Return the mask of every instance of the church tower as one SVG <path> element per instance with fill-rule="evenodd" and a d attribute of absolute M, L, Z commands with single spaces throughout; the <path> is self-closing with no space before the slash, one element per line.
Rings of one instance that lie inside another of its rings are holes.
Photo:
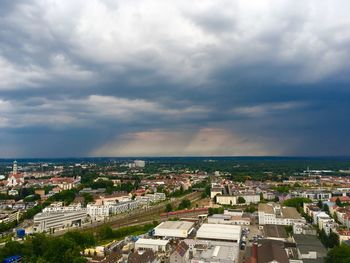
<path fill-rule="evenodd" d="M 18 171 L 17 166 L 17 161 L 14 161 L 13 166 L 13 174 L 17 174 Z"/>

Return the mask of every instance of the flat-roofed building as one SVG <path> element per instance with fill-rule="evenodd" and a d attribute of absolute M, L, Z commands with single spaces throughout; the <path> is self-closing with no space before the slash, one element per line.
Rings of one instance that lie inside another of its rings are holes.
<path fill-rule="evenodd" d="M 191 259 L 186 258 L 186 260 L 180 261 L 170 261 L 171 263 L 182 262 L 194 262 L 207 263 L 211 262 L 230 263 L 234 263 L 238 262 L 239 252 L 239 244 L 232 242 L 211 240 L 193 239 L 185 239 L 184 241 L 189 249 L 191 255 Z"/>
<path fill-rule="evenodd" d="M 168 240 L 156 239 L 149 239 L 139 238 L 135 243 L 135 249 L 139 250 L 143 250 L 150 249 L 154 251 L 155 252 L 163 252 L 167 251 L 169 246 L 169 242 Z"/>
<path fill-rule="evenodd" d="M 208 217 L 208 223 L 217 224 L 221 224 L 240 225 L 250 225 L 251 220 L 250 219 L 249 217 L 236 216 L 232 216 L 227 214 L 215 214 L 213 215 Z"/>
<path fill-rule="evenodd" d="M 234 244 L 229 242 L 224 242 L 212 241 L 209 246 L 205 247 L 207 248 L 196 249 L 191 262 L 198 262 L 209 263 L 214 262 L 227 263 L 231 263 L 238 262 L 239 249 L 238 244 Z"/>
<path fill-rule="evenodd" d="M 189 246 L 183 241 L 181 241 L 174 250 L 171 254 L 169 258 L 169 262 L 172 263 L 185 263 L 189 262 Z"/>
<path fill-rule="evenodd" d="M 234 242 L 240 242 L 241 232 L 241 227 L 236 225 L 216 224 L 209 224 L 205 223 L 198 229 L 197 234 L 197 238 L 203 239 L 214 240 L 222 240 Z"/>
<path fill-rule="evenodd" d="M 317 237 L 316 235 L 293 235 L 298 251 L 299 259 L 301 259 L 305 262 L 323 262 L 325 258 L 327 255 L 327 251 L 320 241 Z"/>
<path fill-rule="evenodd" d="M 86 219 L 87 215 L 85 209 L 82 209 L 78 211 L 66 212 L 40 213 L 34 216 L 34 220 L 33 231 L 36 232 L 46 232 L 60 230 L 67 228 L 81 226 Z"/>
<path fill-rule="evenodd" d="M 268 224 L 283 225 L 291 225 L 296 222 L 306 222 L 305 218 L 302 217 L 295 208 L 291 207 L 284 207 L 279 204 L 275 203 L 262 203 L 258 205 L 258 210 L 259 224 L 262 225 Z"/>
<path fill-rule="evenodd" d="M 261 263 L 288 263 L 290 262 L 286 251 L 284 247 L 284 243 L 282 241 L 272 240 L 260 240 L 257 249 L 257 261 L 254 262 Z"/>
<path fill-rule="evenodd" d="M 288 235 L 286 231 L 285 226 L 279 225 L 264 225 L 263 228 L 264 237 L 267 239 L 271 239 L 276 240 L 285 241 L 288 239 Z"/>
<path fill-rule="evenodd" d="M 188 237 L 188 236 L 193 229 L 194 224 L 193 222 L 181 221 L 165 221 L 158 225 L 155 229 L 154 235 L 156 236 L 169 237 L 173 237 L 184 238 Z"/>

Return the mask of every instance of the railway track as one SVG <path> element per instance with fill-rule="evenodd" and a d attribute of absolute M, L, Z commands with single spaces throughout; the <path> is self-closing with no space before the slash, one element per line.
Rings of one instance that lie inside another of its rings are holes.
<path fill-rule="evenodd" d="M 75 228 L 75 230 L 84 231 L 88 230 L 97 231 L 102 226 L 106 224 L 114 228 L 118 228 L 138 224 L 144 224 L 160 219 L 160 214 L 164 212 L 167 204 L 169 203 L 173 206 L 178 206 L 183 199 L 188 199 L 192 202 L 195 202 L 199 200 L 201 196 L 201 192 L 194 192 L 176 199 L 161 203 L 157 205 L 148 207 L 149 208 L 143 208 L 131 211 L 129 213 L 125 213 L 109 218 L 102 222 L 97 222 L 90 225 L 84 225 L 80 228 Z M 68 231 L 59 231 L 61 232 L 56 232 L 52 235 L 58 236 L 62 235 Z"/>

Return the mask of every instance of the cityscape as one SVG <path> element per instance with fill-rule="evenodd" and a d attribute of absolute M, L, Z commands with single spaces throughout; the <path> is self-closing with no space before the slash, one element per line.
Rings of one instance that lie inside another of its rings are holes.
<path fill-rule="evenodd" d="M 350 158 L 340 158 L 224 157 L 147 158 L 143 159 L 119 158 L 98 158 L 31 160 L 12 161 L 3 159 L 0 166 L 1 172 L 1 244 L 0 255 L 4 262 L 15 262 L 21 260 L 25 262 L 86 262 L 222 262 L 226 263 L 251 262 L 335 262 L 338 253 L 346 254 L 350 245 Z"/>
<path fill-rule="evenodd" d="M 350 0 L 257 0 L 192 0 L 1 0 L 0 5 L 0 263 L 350 263 Z"/>

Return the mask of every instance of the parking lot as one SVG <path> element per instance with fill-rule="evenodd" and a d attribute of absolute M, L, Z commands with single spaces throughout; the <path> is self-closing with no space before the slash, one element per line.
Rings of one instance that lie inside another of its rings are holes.
<path fill-rule="evenodd" d="M 242 249 L 240 251 L 239 261 L 240 263 L 244 263 L 246 258 L 250 256 L 250 253 L 252 245 L 255 240 L 257 240 L 258 236 L 261 236 L 261 230 L 260 232 L 259 227 L 257 224 L 253 224 L 249 226 L 243 226 L 242 229 L 242 242 L 243 240 L 245 241 L 241 243 L 246 245 L 245 246 L 241 246 Z"/>

